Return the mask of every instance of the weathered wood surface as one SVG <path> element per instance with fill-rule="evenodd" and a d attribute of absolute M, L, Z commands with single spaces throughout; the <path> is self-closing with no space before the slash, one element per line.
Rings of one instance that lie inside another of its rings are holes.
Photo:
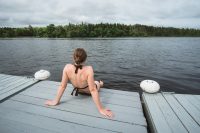
<path fill-rule="evenodd" d="M 23 77 L 19 76 L 14 76 L 10 75 L 0 74 L 0 102 L 10 96 L 24 89 L 37 82 L 38 81 L 32 78 Z"/>
<path fill-rule="evenodd" d="M 163 93 L 151 94 L 143 93 L 142 98 L 144 102 L 145 111 L 146 111 L 148 121 L 150 124 L 150 128 L 152 132 L 161 133 L 191 133 L 199 133 L 200 131 L 200 100 L 197 98 L 200 98 L 200 95 L 179 94 L 171 93 Z"/>
<path fill-rule="evenodd" d="M 108 119 L 101 116 L 97 110 L 95 105 L 92 100 L 91 96 L 81 95 L 76 97 L 70 95 L 72 90 L 72 85 L 69 84 L 65 91 L 60 104 L 56 106 L 47 106 L 43 103 L 48 99 L 52 99 L 56 96 L 57 89 L 60 83 L 51 81 L 42 81 L 15 95 L 11 97 L 5 101 L 0 104 L 0 131 L 16 133 L 27 132 L 75 132 L 84 133 L 93 132 L 97 133 L 108 132 L 117 132 L 130 133 L 134 132 L 141 133 L 147 133 L 147 127 L 146 120 L 144 116 L 140 100 L 139 94 L 136 92 L 128 92 L 115 90 L 103 89 L 100 92 L 100 98 L 104 106 L 109 108 L 115 113 L 115 117 L 112 119 Z M 10 126 L 4 126 L 8 124 Z"/>

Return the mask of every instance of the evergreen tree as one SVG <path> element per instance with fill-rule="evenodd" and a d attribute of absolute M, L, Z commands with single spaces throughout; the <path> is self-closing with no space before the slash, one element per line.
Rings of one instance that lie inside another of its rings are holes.
<path fill-rule="evenodd" d="M 106 23 L 92 24 L 80 23 L 82 24 L 73 24 L 69 23 L 69 24 L 64 26 L 58 25 L 60 26 L 56 26 L 53 24 L 49 24 L 48 26 L 44 27 L 33 27 L 30 25 L 27 27 L 22 28 L 18 28 L 4 27 L 0 28 L 0 37 L 48 37 L 52 38 L 56 37 L 59 38 L 63 38 L 68 37 L 66 38 L 77 37 L 145 37 L 149 36 L 151 37 L 158 36 L 162 37 L 163 36 L 168 37 L 172 36 L 183 37 L 200 37 L 200 29 L 179 28 L 167 27 L 159 27 L 147 26 L 138 24 L 132 25 L 126 25 L 117 23 L 113 24 Z"/>

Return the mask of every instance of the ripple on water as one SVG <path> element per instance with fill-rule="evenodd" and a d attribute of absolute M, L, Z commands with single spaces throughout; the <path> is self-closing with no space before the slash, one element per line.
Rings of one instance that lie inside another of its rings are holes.
<path fill-rule="evenodd" d="M 149 79 L 156 80 L 161 86 L 161 91 L 171 91 L 181 93 L 189 93 L 200 94 L 200 60 L 199 62 L 200 56 L 199 52 L 200 48 L 199 41 L 200 43 L 200 38 L 174 38 L 106 38 L 102 39 L 98 38 L 76 39 L 55 39 L 33 38 L 24 38 L 0 39 L 0 73 L 32 76 L 37 71 L 41 69 L 46 69 L 50 71 L 52 75 L 51 74 L 50 80 L 61 81 L 63 67 L 68 63 L 72 63 L 72 54 L 75 48 L 80 47 L 85 48 L 88 53 L 88 59 L 86 63 L 94 67 L 95 75 L 95 79 L 99 80 L 100 79 L 106 83 L 104 87 L 129 91 L 140 91 L 139 84 L 142 80 Z"/>

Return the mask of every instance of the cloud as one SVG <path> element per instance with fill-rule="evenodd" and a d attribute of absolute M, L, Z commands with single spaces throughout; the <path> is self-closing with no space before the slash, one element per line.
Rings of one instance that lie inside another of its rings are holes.
<path fill-rule="evenodd" d="M 36 26 L 44 26 L 52 23 L 58 25 L 64 25 L 68 23 L 79 23 L 83 22 L 92 23 L 98 23 L 102 22 L 107 23 L 115 23 L 134 24 L 138 23 L 142 24 L 158 26 L 183 27 L 196 28 L 200 28 L 200 0 L 175 0 L 167 0 L 163 1 L 157 0 L 72 0 L 33 0 L 0 0 L 0 27 L 9 26 L 15 27 L 31 25 Z"/>

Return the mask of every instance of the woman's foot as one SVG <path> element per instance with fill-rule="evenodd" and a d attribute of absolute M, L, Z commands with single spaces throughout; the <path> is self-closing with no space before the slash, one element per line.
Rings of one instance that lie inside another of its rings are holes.
<path fill-rule="evenodd" d="M 95 81 L 96 86 L 98 91 L 101 89 L 99 88 L 102 88 L 104 83 L 102 82 L 104 81 Z"/>
<path fill-rule="evenodd" d="M 100 88 L 102 88 L 104 84 L 103 81 L 100 80 L 99 82 L 100 86 Z"/>

